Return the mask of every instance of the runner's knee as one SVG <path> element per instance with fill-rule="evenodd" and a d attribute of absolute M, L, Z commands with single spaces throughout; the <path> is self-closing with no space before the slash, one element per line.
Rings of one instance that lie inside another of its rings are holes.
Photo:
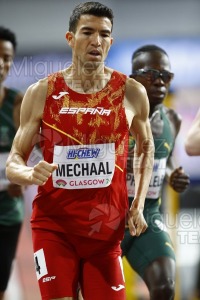
<path fill-rule="evenodd" d="M 174 299 L 175 289 L 175 282 L 173 280 L 169 279 L 163 283 L 152 287 L 150 291 L 150 299 L 153 300 L 172 300 Z"/>

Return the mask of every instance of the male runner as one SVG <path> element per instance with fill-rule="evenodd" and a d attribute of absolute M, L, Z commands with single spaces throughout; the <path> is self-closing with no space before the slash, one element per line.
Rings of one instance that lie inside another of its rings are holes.
<path fill-rule="evenodd" d="M 71 15 L 69 23 L 69 30 L 66 34 L 67 41 L 72 50 L 72 66 L 53 74 L 29 87 L 25 95 L 22 106 L 20 127 L 16 135 L 7 164 L 7 174 L 9 179 L 18 184 L 26 185 L 35 184 L 39 186 L 34 202 L 31 220 L 34 254 L 37 276 L 43 300 L 56 299 L 75 299 L 79 282 L 85 300 L 100 300 L 104 299 L 125 300 L 125 286 L 122 269 L 120 243 L 123 237 L 128 205 L 126 183 L 126 168 L 128 137 L 129 129 L 138 139 L 136 154 L 139 166 L 135 169 L 136 193 L 135 201 L 128 212 L 128 221 L 131 235 L 138 235 L 146 230 L 146 222 L 143 216 L 144 201 L 152 172 L 154 149 L 149 120 L 149 104 L 145 89 L 141 84 L 112 69 L 105 66 L 104 62 L 112 43 L 113 11 L 99 2 L 85 2 L 76 6 Z M 29 168 L 26 164 L 31 149 L 40 137 L 44 160 Z"/>
<path fill-rule="evenodd" d="M 130 77 L 134 78 L 143 85 L 146 89 L 150 105 L 150 112 L 149 117 L 155 145 L 154 167 L 144 207 L 144 215 L 148 224 L 148 228 L 145 233 L 138 237 L 134 237 L 129 234 L 128 230 L 126 230 L 124 239 L 121 245 L 123 252 L 131 266 L 144 280 L 149 290 L 151 300 L 170 300 L 174 299 L 175 276 L 175 256 L 173 246 L 160 213 L 160 199 L 164 178 L 166 178 L 170 186 L 177 192 L 182 192 L 189 186 L 189 180 L 188 176 L 181 167 L 175 167 L 172 154 L 176 138 L 181 126 L 181 117 L 172 109 L 168 108 L 162 103 L 167 95 L 173 75 L 170 68 L 170 62 L 167 53 L 161 48 L 154 45 L 145 45 L 134 52 L 132 58 L 132 73 Z M 128 165 L 131 172 L 127 174 L 127 182 L 129 199 L 131 203 L 135 193 L 134 180 L 130 163 L 135 143 L 135 139 L 130 135 L 129 142 L 129 161 Z"/>
<path fill-rule="evenodd" d="M 0 29 L 0 271 L 0 300 L 2 300 L 4 296 L 8 283 L 11 271 L 12 263 L 15 256 L 20 230 L 22 224 L 24 212 L 24 205 L 22 197 L 22 188 L 18 185 L 9 182 L 5 174 L 6 161 L 11 148 L 13 139 L 19 125 L 20 108 L 23 96 L 20 92 L 14 89 L 6 87 L 4 83 L 12 64 L 16 49 L 17 43 L 15 34 L 9 29 L 1 26 Z"/>

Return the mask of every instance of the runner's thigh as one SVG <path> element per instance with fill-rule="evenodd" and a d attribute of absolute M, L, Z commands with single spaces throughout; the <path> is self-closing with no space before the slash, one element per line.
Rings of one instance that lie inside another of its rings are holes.
<path fill-rule="evenodd" d="M 60 233 L 56 233 L 48 231 L 37 230 L 33 230 L 32 234 L 33 238 L 34 255 L 34 259 L 35 263 L 36 273 L 42 297 L 43 300 L 47 300 L 56 298 L 69 297 L 75 297 L 77 291 L 79 271 L 79 258 L 74 250 L 73 246 L 67 241 L 67 236 Z"/>
<path fill-rule="evenodd" d="M 121 251 L 119 246 L 115 250 L 106 252 L 93 256 L 89 259 L 85 260 L 83 264 L 83 271 L 81 283 L 82 293 L 83 291 L 84 300 L 100 300 L 104 299 L 121 300 L 125 300 L 125 285 L 121 257 Z"/>

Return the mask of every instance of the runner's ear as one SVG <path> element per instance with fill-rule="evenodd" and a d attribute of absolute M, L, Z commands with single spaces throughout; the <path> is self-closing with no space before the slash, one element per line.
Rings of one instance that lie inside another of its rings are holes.
<path fill-rule="evenodd" d="M 66 39 L 68 43 L 68 44 L 72 49 L 74 45 L 74 33 L 69 31 L 66 33 Z"/>

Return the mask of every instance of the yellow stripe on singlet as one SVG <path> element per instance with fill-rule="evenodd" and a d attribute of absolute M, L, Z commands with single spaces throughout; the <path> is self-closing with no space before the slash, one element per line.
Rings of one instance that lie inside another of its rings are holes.
<path fill-rule="evenodd" d="M 174 251 L 174 249 L 172 245 L 170 243 L 166 242 L 165 241 L 165 245 L 169 247 Z"/>
<path fill-rule="evenodd" d="M 78 140 L 72 136 L 61 130 L 54 126 L 47 123 L 43 120 L 41 121 L 46 124 L 48 126 L 61 133 L 69 137 L 74 140 L 81 145 L 83 145 L 83 143 L 82 143 Z"/>
<path fill-rule="evenodd" d="M 43 123 L 55 130 L 69 137 L 81 145 L 82 145 L 84 144 L 72 136 L 61 130 L 54 126 L 50 124 L 49 124 L 43 120 L 42 121 Z M 117 165 L 115 164 L 116 167 L 122 172 L 123 172 L 123 169 Z"/>
<path fill-rule="evenodd" d="M 122 173 L 123 171 L 123 169 L 116 164 L 115 165 Z"/>
<path fill-rule="evenodd" d="M 164 147 L 166 147 L 170 153 L 170 147 L 168 143 L 166 141 L 164 144 Z"/>

